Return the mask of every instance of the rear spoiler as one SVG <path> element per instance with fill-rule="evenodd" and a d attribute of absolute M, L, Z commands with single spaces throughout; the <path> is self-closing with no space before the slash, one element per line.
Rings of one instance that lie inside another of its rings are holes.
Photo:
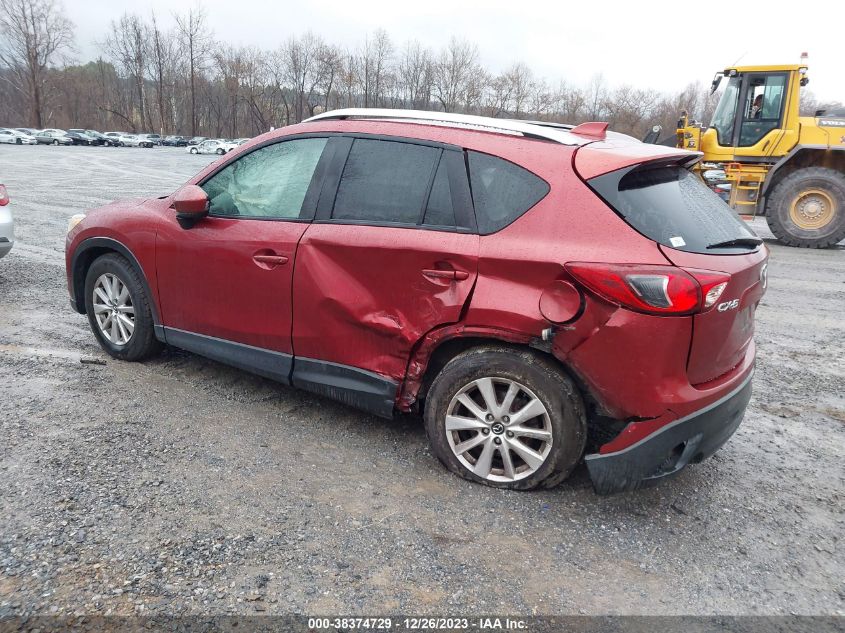
<path fill-rule="evenodd" d="M 647 164 L 664 165 L 672 164 L 690 168 L 702 159 L 702 153 L 656 145 L 637 143 L 618 144 L 608 140 L 595 142 L 578 148 L 573 159 L 573 166 L 580 177 L 585 181 L 604 174 L 628 167 Z"/>

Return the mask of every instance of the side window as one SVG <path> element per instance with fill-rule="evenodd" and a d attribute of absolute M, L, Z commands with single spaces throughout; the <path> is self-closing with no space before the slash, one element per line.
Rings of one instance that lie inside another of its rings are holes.
<path fill-rule="evenodd" d="M 417 224 L 420 220 L 428 195 L 433 176 L 442 150 L 433 147 L 400 142 L 365 139 L 355 139 L 350 150 L 339 184 L 332 214 L 332 219 L 394 223 Z"/>
<path fill-rule="evenodd" d="M 494 233 L 510 224 L 541 200 L 549 192 L 549 186 L 545 181 L 529 171 L 511 162 L 485 154 L 468 151 L 470 180 L 479 233 L 484 234 Z"/>
<path fill-rule="evenodd" d="M 758 142 L 770 131 L 779 127 L 781 118 L 782 106 L 786 83 L 786 75 L 781 74 L 773 75 L 752 75 L 748 78 L 749 82 L 745 99 L 739 146 L 746 147 L 754 145 Z"/>
<path fill-rule="evenodd" d="M 261 148 L 247 154 L 228 165 L 201 185 L 208 195 L 211 202 L 209 213 L 216 216 L 295 219 L 300 217 L 303 203 L 319 159 L 327 142 L 327 138 L 306 138 L 281 142 Z"/>

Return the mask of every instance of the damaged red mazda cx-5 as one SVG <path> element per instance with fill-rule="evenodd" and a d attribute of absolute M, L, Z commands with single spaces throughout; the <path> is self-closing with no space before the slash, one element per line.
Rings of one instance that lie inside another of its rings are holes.
<path fill-rule="evenodd" d="M 598 493 L 637 489 L 711 456 L 739 426 L 750 397 L 755 355 L 753 315 L 766 287 L 767 248 L 690 169 L 700 157 L 697 153 L 643 144 L 594 122 L 575 127 L 429 112 L 342 109 L 260 136 L 215 162 L 170 196 L 112 203 L 75 220 L 66 244 L 67 277 L 72 306 L 87 317 L 100 344 L 112 357 L 130 361 L 145 359 L 166 343 L 385 416 L 419 410 L 435 454 L 452 471 L 472 481 L 513 490 L 552 486 L 566 478 L 583 457 Z"/>

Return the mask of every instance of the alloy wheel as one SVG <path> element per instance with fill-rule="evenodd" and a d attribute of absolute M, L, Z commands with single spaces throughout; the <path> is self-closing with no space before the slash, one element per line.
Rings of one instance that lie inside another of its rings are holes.
<path fill-rule="evenodd" d="M 108 341 L 117 346 L 124 346 L 131 340 L 135 327 L 135 311 L 127 285 L 115 275 L 111 273 L 105 273 L 98 278 L 93 288 L 93 305 L 94 315 L 101 334 Z"/>
<path fill-rule="evenodd" d="M 473 381 L 461 388 L 451 400 L 446 411 L 445 426 L 448 443 L 457 459 L 470 471 L 479 477 L 494 482 L 512 482 L 528 477 L 536 472 L 544 464 L 550 453 L 553 441 L 551 420 L 545 404 L 527 387 L 513 380 L 499 377 L 485 377 Z"/>

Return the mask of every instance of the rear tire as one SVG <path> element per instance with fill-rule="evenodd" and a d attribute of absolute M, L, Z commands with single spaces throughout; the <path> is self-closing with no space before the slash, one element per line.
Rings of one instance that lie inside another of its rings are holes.
<path fill-rule="evenodd" d="M 54 139 L 52 143 L 53 145 L 57 146 L 59 145 L 59 141 L 56 139 Z"/>
<path fill-rule="evenodd" d="M 225 150 L 221 148 L 218 148 L 216 151 L 216 152 L 218 155 L 222 155 L 225 154 Z"/>
<path fill-rule="evenodd" d="M 162 345 L 155 337 L 150 301 L 138 271 L 123 257 L 117 254 L 107 254 L 96 259 L 90 266 L 86 275 L 85 288 L 85 306 L 90 326 L 100 344 L 107 353 L 114 358 L 127 361 L 139 361 L 160 351 Z M 124 286 L 129 296 L 121 299 L 115 297 L 113 302 L 106 286 L 109 282 L 116 279 L 121 292 Z M 116 304 L 118 309 L 110 313 L 112 318 L 104 327 L 98 319 L 108 319 L 109 311 L 103 307 Z M 130 336 L 123 341 L 128 325 L 125 321 L 130 318 L 133 324 Z M 111 324 L 114 319 L 122 321 L 120 327 L 112 328 Z M 99 286 L 100 293 L 95 294 L 95 289 Z M 106 290 L 105 297 L 102 290 Z M 95 295 L 97 304 L 95 308 Z"/>
<path fill-rule="evenodd" d="M 833 169 L 821 167 L 810 167 L 794 171 L 779 182 L 768 197 L 766 204 L 766 218 L 771 231 L 782 243 L 791 246 L 810 248 L 825 248 L 833 246 L 845 239 L 845 174 Z"/>
<path fill-rule="evenodd" d="M 569 377 L 550 361 L 532 352 L 501 347 L 479 347 L 461 353 L 447 364 L 433 382 L 427 396 L 424 415 L 426 431 L 434 453 L 449 470 L 468 480 L 498 488 L 525 490 L 541 487 L 550 488 L 567 478 L 582 456 L 586 439 L 586 419 L 583 401 L 576 387 Z M 475 403 L 475 412 L 463 402 Z"/>

